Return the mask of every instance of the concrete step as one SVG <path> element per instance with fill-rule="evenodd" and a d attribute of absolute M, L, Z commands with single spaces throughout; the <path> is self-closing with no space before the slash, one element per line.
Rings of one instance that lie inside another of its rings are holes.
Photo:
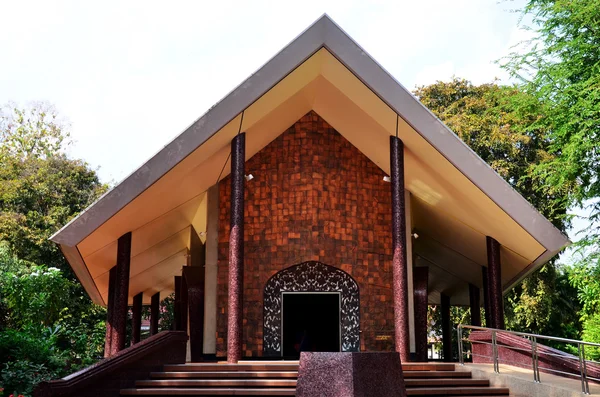
<path fill-rule="evenodd" d="M 282 362 L 278 363 L 240 363 L 236 364 L 216 363 L 189 363 L 183 364 L 165 365 L 163 369 L 166 372 L 193 372 L 216 371 L 220 372 L 229 371 L 298 371 L 298 363 L 289 363 Z"/>
<path fill-rule="evenodd" d="M 231 378 L 297 378 L 298 372 L 296 371 L 202 371 L 198 372 L 192 371 L 186 371 L 182 372 L 154 372 L 149 375 L 153 379 L 182 379 Z M 464 372 L 465 375 L 470 373 Z"/>
<path fill-rule="evenodd" d="M 219 387 L 236 388 L 234 387 L 250 388 L 248 387 L 257 388 L 290 387 L 295 389 L 297 380 L 293 379 L 171 379 L 167 380 L 142 380 L 136 382 L 136 387 L 139 388 L 146 387 L 150 388 L 167 387 L 197 388 L 204 387 L 210 387 L 212 388 Z"/>
<path fill-rule="evenodd" d="M 146 388 L 144 389 L 122 389 L 120 393 L 122 395 L 155 396 L 155 397 L 178 396 L 263 396 L 295 396 L 295 389 L 277 389 L 265 388 L 261 389 L 241 388 L 204 388 L 200 389 L 184 388 Z"/>
<path fill-rule="evenodd" d="M 405 379 L 405 384 L 407 388 L 428 387 L 459 387 L 457 386 L 466 387 L 474 386 L 481 387 L 489 387 L 489 380 L 485 379 L 463 379 L 441 378 L 439 379 Z"/>
<path fill-rule="evenodd" d="M 445 371 L 403 371 L 404 379 L 423 378 L 471 378 L 471 372 Z"/>
<path fill-rule="evenodd" d="M 236 364 L 220 363 L 193 363 L 166 365 L 164 367 L 164 372 L 180 372 L 191 371 L 195 372 L 208 371 L 297 371 L 299 366 L 297 361 L 253 361 L 251 362 L 243 361 Z M 405 363 L 401 365 L 404 371 L 455 371 L 455 363 Z"/>
<path fill-rule="evenodd" d="M 434 396 L 438 397 L 447 396 L 509 396 L 509 388 L 477 387 L 432 387 L 430 388 L 415 388 L 407 389 L 407 396 Z"/>

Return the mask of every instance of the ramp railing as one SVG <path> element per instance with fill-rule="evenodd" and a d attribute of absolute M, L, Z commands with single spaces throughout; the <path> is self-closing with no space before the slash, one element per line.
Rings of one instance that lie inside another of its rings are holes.
<path fill-rule="evenodd" d="M 600 348 L 600 344 L 570 339 L 497 329 L 459 324 L 457 328 L 458 338 L 458 353 L 460 365 L 464 365 L 466 356 L 471 358 L 474 363 L 493 363 L 494 372 L 500 373 L 500 363 L 531 368 L 534 382 L 541 383 L 540 368 L 543 372 L 554 373 L 562 376 L 573 377 L 580 379 L 582 393 L 589 394 L 589 380 L 600 382 L 600 362 L 586 358 L 586 348 Z M 570 345 L 577 353 L 576 355 L 543 345 L 539 341 L 551 341 L 555 343 L 562 343 L 566 346 Z M 464 350 L 464 343 L 468 343 L 472 346 L 470 350 Z M 471 331 L 469 337 L 465 338 L 466 331 Z"/>

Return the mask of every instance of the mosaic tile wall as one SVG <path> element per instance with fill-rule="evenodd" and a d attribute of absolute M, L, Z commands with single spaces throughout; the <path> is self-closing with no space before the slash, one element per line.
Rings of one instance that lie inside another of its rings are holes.
<path fill-rule="evenodd" d="M 243 329 L 243 355 L 247 357 L 263 356 L 263 305 L 265 284 L 270 277 L 283 269 L 308 261 L 317 261 L 344 270 L 357 282 L 360 293 L 360 349 L 364 351 L 393 351 L 393 325 L 391 255 L 391 196 L 389 183 L 383 181 L 384 172 L 353 146 L 316 113 L 311 111 L 246 162 L 246 174 L 253 173 L 254 179 L 246 183 L 245 208 L 245 255 Z M 229 200 L 231 184 L 229 176 L 220 183 L 219 243 L 217 341 L 217 355 L 226 355 L 227 309 L 227 279 L 229 227 L 230 217 Z"/>

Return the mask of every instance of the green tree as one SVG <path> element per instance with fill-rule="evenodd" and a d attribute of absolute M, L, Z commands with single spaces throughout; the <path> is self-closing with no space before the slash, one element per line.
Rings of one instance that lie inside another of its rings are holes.
<path fill-rule="evenodd" d="M 546 117 L 546 106 L 538 98 L 515 87 L 503 86 L 493 83 L 476 86 L 466 80 L 455 78 L 449 82 L 438 82 L 429 86 L 418 88 L 415 93 L 424 105 L 431 110 L 500 175 L 558 228 L 564 232 L 569 226 L 570 222 L 567 212 L 570 204 L 569 195 L 575 184 L 549 185 L 536 171 L 541 165 L 554 160 Z M 576 315 L 575 292 L 565 281 L 565 277 L 551 263 L 531 275 L 506 295 L 506 324 L 510 328 L 544 334 L 574 337 L 581 331 Z M 570 325 L 561 328 L 562 321 Z"/>
<path fill-rule="evenodd" d="M 0 115 L 0 240 L 7 241 L 17 257 L 38 264 L 43 264 L 69 272 L 71 271 L 56 245 L 47 239 L 74 216 L 82 211 L 106 190 L 107 186 L 101 183 L 96 173 L 85 162 L 68 158 L 64 151 L 69 142 L 69 135 L 64 124 L 59 124 L 57 113 L 48 113 L 41 104 L 30 108 L 6 107 Z"/>
<path fill-rule="evenodd" d="M 43 379 L 63 376 L 97 360 L 103 351 L 105 310 L 91 302 L 54 243 L 47 240 L 51 235 L 89 205 L 107 189 L 95 172 L 83 161 L 69 158 L 64 151 L 70 142 L 67 127 L 51 107 L 43 104 L 34 104 L 28 107 L 5 106 L 0 113 L 0 371 L 1 387 L 29 396 L 34 384 Z"/>
<path fill-rule="evenodd" d="M 597 293 L 600 289 L 598 262 L 600 255 L 600 166 L 600 2 L 593 0 L 529 0 L 521 13 L 533 22 L 525 28 L 533 32 L 534 37 L 505 59 L 504 67 L 520 80 L 520 88 L 545 103 L 545 123 L 548 127 L 552 157 L 535 169 L 537 175 L 551 186 L 558 188 L 568 185 L 576 186 L 568 192 L 571 203 L 589 208 L 589 225 L 577 243 L 580 259 L 569 272 L 571 282 L 578 290 L 580 299 L 583 306 L 584 336 L 596 342 L 600 342 L 594 335 L 600 335 L 600 331 L 594 331 L 598 326 L 599 299 Z"/>

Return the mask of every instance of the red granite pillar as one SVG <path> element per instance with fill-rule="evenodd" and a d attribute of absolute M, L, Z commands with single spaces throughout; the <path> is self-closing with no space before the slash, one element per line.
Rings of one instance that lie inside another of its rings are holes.
<path fill-rule="evenodd" d="M 141 338 L 141 329 L 142 309 L 143 293 L 139 293 L 133 297 L 132 316 L 132 338 L 131 345 L 133 345 L 140 342 Z"/>
<path fill-rule="evenodd" d="M 452 327 L 450 315 L 450 297 L 441 293 L 441 303 L 442 331 L 443 353 L 443 360 L 447 362 L 452 361 Z"/>
<path fill-rule="evenodd" d="M 500 243 L 491 237 L 487 236 L 486 239 L 487 244 L 488 266 L 488 283 L 489 303 L 491 311 L 491 318 L 492 328 L 504 329 L 504 319 L 503 300 L 501 274 Z"/>
<path fill-rule="evenodd" d="M 488 283 L 488 271 L 487 267 L 482 267 L 482 282 L 483 288 L 484 308 L 485 322 L 485 326 L 489 328 L 492 327 L 490 303 Z"/>
<path fill-rule="evenodd" d="M 236 363 L 241 359 L 242 353 L 243 278 L 244 258 L 244 188 L 245 166 L 245 133 L 240 133 L 232 140 L 231 151 L 231 224 L 229 243 L 229 280 L 227 354 L 228 363 Z"/>
<path fill-rule="evenodd" d="M 471 326 L 481 326 L 480 302 L 480 292 L 479 288 L 472 284 L 469 284 L 470 311 L 471 313 Z"/>
<path fill-rule="evenodd" d="M 396 351 L 400 353 L 401 361 L 405 362 L 409 361 L 410 350 L 409 346 L 408 305 L 408 291 L 406 247 L 406 224 L 404 174 L 404 152 L 403 143 L 398 137 L 390 136 L 390 160 L 392 204 L 392 248 L 393 288 L 394 310 L 395 340 Z"/>
<path fill-rule="evenodd" d="M 112 331 L 113 324 L 114 304 L 115 294 L 116 272 L 116 265 L 110 269 L 109 276 L 109 284 L 107 300 L 107 311 L 106 328 L 105 341 L 104 358 L 111 356 L 112 337 L 113 329 Z"/>
<path fill-rule="evenodd" d="M 117 254 L 116 276 L 115 281 L 115 292 L 112 335 L 111 346 L 111 356 L 125 348 L 128 313 L 128 294 L 130 271 L 131 245 L 131 232 L 125 234 L 118 239 Z"/>
<path fill-rule="evenodd" d="M 156 292 L 151 298 L 151 308 L 150 331 L 150 335 L 154 335 L 158 333 L 159 319 L 160 296 L 160 292 Z"/>
<path fill-rule="evenodd" d="M 173 329 L 177 331 L 182 330 L 181 317 L 181 276 L 174 276 L 174 304 L 173 308 L 174 312 L 174 318 Z"/>
<path fill-rule="evenodd" d="M 428 290 L 428 267 L 414 267 L 413 272 L 414 306 L 415 330 L 416 360 L 422 362 L 427 361 L 427 338 L 428 334 L 427 329 Z"/>

